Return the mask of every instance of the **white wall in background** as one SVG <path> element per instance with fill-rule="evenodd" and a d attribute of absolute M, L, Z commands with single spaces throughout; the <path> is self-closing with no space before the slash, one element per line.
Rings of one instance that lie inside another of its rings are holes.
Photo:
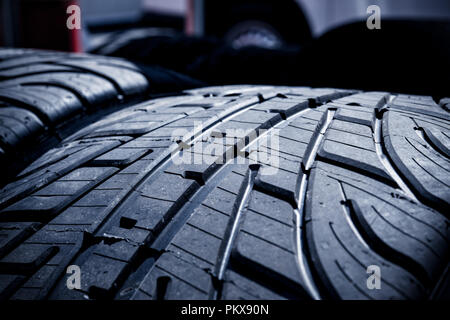
<path fill-rule="evenodd" d="M 314 36 L 319 36 L 325 32 L 333 28 L 343 24 L 358 20 L 362 21 L 367 18 L 367 7 L 371 5 L 378 5 L 381 9 L 381 18 L 401 18 L 406 19 L 410 18 L 415 20 L 422 19 L 445 19 L 450 20 L 450 0 L 353 0 L 296 0 L 303 10 L 310 24 Z"/>
<path fill-rule="evenodd" d="M 143 0 L 143 5 L 144 9 L 148 12 L 167 14 L 177 16 L 184 16 L 186 11 L 187 4 L 187 0 Z"/>
<path fill-rule="evenodd" d="M 125 22 L 132 21 L 139 19 L 143 9 L 142 0 L 79 0 L 80 6 L 81 6 L 83 23 L 92 24 L 104 24 Z"/>

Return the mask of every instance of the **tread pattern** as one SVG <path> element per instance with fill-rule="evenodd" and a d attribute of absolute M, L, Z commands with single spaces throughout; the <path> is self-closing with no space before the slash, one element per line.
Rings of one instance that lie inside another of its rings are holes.
<path fill-rule="evenodd" d="M 67 135 L 68 130 L 76 130 L 92 117 L 118 108 L 154 92 L 160 92 L 164 89 L 171 90 L 168 86 L 164 87 L 167 78 L 172 78 L 172 91 L 190 87 L 189 83 L 172 72 L 150 67 L 142 69 L 132 63 L 119 58 L 110 58 L 85 54 L 73 54 L 35 50 L 0 49 L 0 149 L 0 160 L 4 166 L 15 166 L 22 163 L 22 158 L 29 157 L 37 142 L 38 153 L 46 149 L 46 145 L 53 146 Z"/>
<path fill-rule="evenodd" d="M 33 162 L 0 191 L 0 299 L 365 299 L 422 299 L 431 298 L 449 262 L 448 181 L 449 115 L 428 97 L 394 96 L 387 93 L 299 87 L 249 86 L 205 87 L 186 91 L 186 95 L 154 99 L 126 108 L 80 130 Z M 67 265 L 79 265 L 82 271 L 81 290 L 66 289 Z M 370 264 L 381 267 L 381 290 L 369 290 L 366 284 Z M 197 156 L 205 158 L 200 164 L 176 162 L 178 158 L 193 159 Z"/>
<path fill-rule="evenodd" d="M 440 119 L 430 119 L 422 114 L 413 114 L 406 115 L 395 112 L 389 112 L 384 119 L 383 132 L 386 148 L 394 163 L 414 190 L 423 198 L 423 201 L 436 209 L 448 214 L 450 208 L 449 203 L 450 199 L 447 192 L 450 186 L 449 166 L 450 162 L 446 147 L 449 143 L 448 132 L 449 128 L 448 123 L 450 117 L 446 115 L 447 122 Z"/>

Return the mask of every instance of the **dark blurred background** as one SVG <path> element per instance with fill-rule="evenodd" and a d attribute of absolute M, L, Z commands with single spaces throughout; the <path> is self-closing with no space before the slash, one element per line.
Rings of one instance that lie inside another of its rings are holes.
<path fill-rule="evenodd" d="M 124 57 L 143 65 L 159 65 L 188 75 L 209 84 L 254 83 L 289 85 L 324 86 L 425 94 L 441 97 L 450 95 L 448 84 L 450 80 L 450 0 L 266 0 L 220 1 L 210 0 L 1 0 L 0 46 L 26 47 L 101 54 Z M 82 30 L 67 30 L 67 7 L 74 3 L 81 7 Z M 381 29 L 367 29 L 368 5 L 378 5 L 381 10 Z"/>

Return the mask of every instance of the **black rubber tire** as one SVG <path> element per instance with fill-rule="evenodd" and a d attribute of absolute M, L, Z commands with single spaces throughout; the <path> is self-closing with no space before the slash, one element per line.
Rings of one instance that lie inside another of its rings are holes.
<path fill-rule="evenodd" d="M 437 100 L 448 95 L 448 88 L 446 84 L 450 82 L 450 21 L 424 21 L 392 20 L 384 18 L 382 30 L 369 30 L 366 25 L 366 20 L 345 25 L 331 30 L 322 36 L 299 48 L 288 48 L 280 50 L 269 50 L 255 47 L 251 47 L 235 50 L 220 40 L 184 36 L 131 38 L 127 41 L 112 42 L 110 46 L 96 52 L 100 54 L 115 56 L 144 63 L 154 63 L 204 81 L 211 85 L 238 84 L 246 83 L 268 85 L 284 85 L 322 87 L 356 88 L 366 91 L 384 91 L 420 95 L 430 95 Z M 283 20 L 289 30 L 302 30 L 291 25 L 292 20 L 283 16 Z M 212 1 L 212 4 L 227 5 L 229 1 Z M 230 22 L 226 14 L 221 17 Z M 387 70 L 395 71 L 386 76 Z M 210 15 L 208 17 L 216 21 L 215 16 Z M 222 13 L 221 9 L 214 12 Z"/>
<path fill-rule="evenodd" d="M 28 162 L 78 129 L 112 112 L 157 93 L 174 92 L 202 85 L 199 82 L 171 71 L 156 67 L 142 67 L 119 58 L 115 58 L 26 49 L 0 49 L 0 164 L 9 174 L 16 173 Z M 7 177 L 2 176 L 2 181 Z"/>
<path fill-rule="evenodd" d="M 265 25 L 265 28 L 269 28 L 271 33 L 278 38 L 280 45 L 284 47 L 304 45 L 312 40 L 311 30 L 307 20 L 301 7 L 294 2 L 288 1 L 279 1 L 279 2 L 260 0 L 247 0 L 245 1 L 234 1 L 205 3 L 205 12 L 204 29 L 205 35 L 226 39 L 231 46 L 231 31 L 241 24 L 248 24 L 254 22 Z"/>
<path fill-rule="evenodd" d="M 439 105 L 431 98 L 384 93 L 298 87 L 228 86 L 187 91 L 185 96 L 166 97 L 143 102 L 120 111 L 82 129 L 35 161 L 0 191 L 0 298 L 5 299 L 384 299 L 437 299 L 448 294 L 449 231 L 450 169 L 449 114 L 445 110 L 446 100 Z M 80 266 L 81 289 L 69 290 L 66 285 L 68 265 Z M 209 161 L 198 164 L 176 164 L 174 156 L 203 155 Z M 380 289 L 369 289 L 368 282 L 375 281 L 367 270 L 369 266 L 377 266 L 380 271 Z M 225 151 L 209 157 L 206 150 L 213 145 L 225 147 Z M 279 163 L 265 161 L 264 155 L 278 152 Z M 212 162 L 225 154 L 232 157 L 225 165 Z M 233 135 L 228 129 L 242 129 Z M 271 167 L 276 174 L 266 174 Z"/>

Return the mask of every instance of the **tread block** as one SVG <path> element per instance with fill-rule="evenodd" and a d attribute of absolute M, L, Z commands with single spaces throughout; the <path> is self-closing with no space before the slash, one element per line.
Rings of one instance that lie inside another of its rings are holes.
<path fill-rule="evenodd" d="M 290 116 L 308 108 L 309 104 L 308 99 L 302 99 L 294 101 L 288 101 L 281 99 L 276 98 L 269 101 L 264 102 L 251 109 L 264 111 L 269 112 L 276 112 L 282 114 L 286 118 Z"/>
<path fill-rule="evenodd" d="M 205 300 L 209 297 L 204 291 L 200 290 L 186 282 L 183 278 L 176 277 L 164 270 L 162 270 L 156 266 L 145 278 L 131 299 L 136 300 L 155 300 L 159 299 L 176 300 L 184 300 L 188 299 Z M 167 285 L 165 288 L 159 289 L 158 283 L 162 282 L 158 279 L 167 280 Z"/>
<path fill-rule="evenodd" d="M 154 198 L 169 201 L 176 201 L 180 200 L 180 196 L 186 200 L 198 185 L 195 181 L 188 180 L 176 175 L 164 173 L 153 183 L 148 183 L 142 186 L 139 191 L 142 195 L 150 198 Z"/>
<path fill-rule="evenodd" d="M 228 271 L 223 290 L 222 295 L 223 300 L 285 300 L 286 298 L 282 296 L 277 294 L 263 286 L 262 286 L 255 282 L 244 277 L 233 271 Z"/>
<path fill-rule="evenodd" d="M 395 107 L 406 108 L 413 108 L 420 109 L 425 112 L 427 111 L 444 112 L 440 106 L 436 104 L 432 97 L 424 96 L 417 96 L 399 95 L 391 101 L 391 106 Z"/>
<path fill-rule="evenodd" d="M 184 163 L 184 159 L 189 159 L 190 161 L 185 161 L 189 164 L 180 163 L 182 164 L 174 164 L 165 170 L 166 174 L 167 173 L 177 174 L 186 178 L 187 179 L 195 179 L 202 183 L 206 182 L 217 169 L 224 161 L 221 161 L 222 157 L 215 157 L 207 155 L 202 155 L 196 154 L 192 152 L 183 152 L 182 157 Z M 196 157 L 201 164 L 195 164 Z M 191 161 L 194 163 L 189 163 Z"/>
<path fill-rule="evenodd" d="M 81 290 L 89 293 L 94 296 L 99 296 L 106 295 L 116 287 L 121 274 L 128 265 L 126 262 L 95 254 L 89 255 L 89 259 L 79 267 L 83 272 L 83 276 L 81 279 Z"/>
<path fill-rule="evenodd" d="M 228 216 L 212 209 L 204 206 L 200 206 L 195 210 L 193 214 L 188 221 L 187 224 L 211 234 L 219 238 L 223 238 L 228 221 Z"/>
<path fill-rule="evenodd" d="M 423 129 L 425 137 L 425 138 L 431 145 L 433 147 L 440 153 L 445 156 L 445 157 L 450 158 L 450 138 L 443 132 L 434 128 L 425 128 Z"/>
<path fill-rule="evenodd" d="M 18 87 L 0 88 L 0 99 L 24 105 L 31 109 L 35 113 L 39 116 L 42 121 L 47 124 L 55 125 L 66 119 L 73 114 L 81 111 L 83 107 L 81 103 L 74 94 L 66 90 L 56 87 L 50 87 L 35 85 L 27 87 L 27 91 L 25 92 Z"/>
<path fill-rule="evenodd" d="M 283 201 L 280 201 L 273 197 L 267 195 L 261 192 L 253 190 L 248 206 L 249 210 L 253 211 L 268 218 L 272 219 L 284 224 L 284 225 L 291 226 L 293 217 L 292 212 L 292 206 L 287 203 Z"/>
<path fill-rule="evenodd" d="M 150 150 L 143 148 L 138 148 L 134 149 L 121 147 L 113 150 L 107 153 L 102 155 L 91 161 L 91 164 L 95 166 L 125 166 L 135 161 L 145 155 Z"/>
<path fill-rule="evenodd" d="M 35 133 L 43 129 L 43 125 L 41 121 L 32 113 L 24 109 L 13 107 L 2 107 L 0 110 L 0 115 L 3 121 L 7 121 L 8 119 L 18 121 L 16 122 L 24 126 L 28 133 Z"/>
<path fill-rule="evenodd" d="M 36 74 L 50 72 L 55 72 L 70 71 L 74 69 L 72 68 L 42 63 L 43 64 L 37 64 L 9 69 L 5 69 L 0 71 L 0 80 L 4 80 L 14 78 L 22 77 L 31 75 Z"/>
<path fill-rule="evenodd" d="M 146 78 L 139 72 L 125 68 L 120 69 L 113 65 L 108 65 L 107 63 L 100 61 L 99 62 L 93 61 L 60 60 L 56 64 L 67 66 L 71 66 L 95 74 L 100 75 L 114 83 L 124 95 L 132 95 L 142 93 L 147 89 L 149 84 Z"/>
<path fill-rule="evenodd" d="M 149 184 L 145 184 L 134 194 L 133 209 L 124 208 L 121 212 L 121 225 L 127 226 L 131 225 L 151 231 L 161 227 L 173 215 L 175 211 L 179 209 L 189 197 L 199 186 L 197 182 L 185 179 L 180 176 L 171 174 L 163 173 L 157 180 Z"/>
<path fill-rule="evenodd" d="M 82 240 L 84 231 L 82 227 L 78 227 L 73 225 L 54 225 L 48 224 L 29 237 L 24 243 L 27 244 L 56 244 L 61 247 L 70 246 L 74 245 L 78 242 Z M 59 256 L 58 259 L 53 259 L 52 263 L 60 258 Z M 58 255 L 61 256 L 61 254 Z"/>
<path fill-rule="evenodd" d="M 321 159 L 326 159 L 346 165 L 351 166 L 357 169 L 363 170 L 373 174 L 387 181 L 391 181 L 391 177 L 385 171 L 384 167 L 380 162 L 374 149 L 372 152 L 367 149 L 363 149 L 357 146 L 353 146 L 327 139 L 324 142 L 321 149 L 319 150 L 318 155 Z M 370 147 L 374 148 L 373 140 Z"/>
<path fill-rule="evenodd" d="M 10 123 L 9 123 L 5 126 L 0 124 L 0 143 L 6 148 L 10 147 L 11 148 L 20 144 L 21 133 L 16 133 L 17 129 Z"/>
<path fill-rule="evenodd" d="M 90 138 L 110 136 L 129 135 L 138 135 L 147 133 L 152 131 L 162 126 L 162 122 L 138 122 L 136 123 L 117 123 L 97 130 L 85 136 L 85 138 Z"/>
<path fill-rule="evenodd" d="M 449 191 L 450 181 L 450 176 L 448 173 L 450 170 L 450 163 L 448 159 L 444 158 L 437 152 L 433 150 L 424 143 L 416 133 L 414 129 L 415 124 L 411 118 L 403 116 L 396 112 L 388 112 L 383 121 L 383 134 L 385 141 L 385 145 L 388 153 L 394 163 L 414 190 L 415 190 L 425 199 L 437 207 L 440 206 L 444 211 L 450 207 L 450 195 Z"/>
<path fill-rule="evenodd" d="M 414 261 L 414 271 L 422 278 L 425 283 L 430 283 L 437 281 L 443 261 L 447 258 L 446 245 L 442 238 L 433 230 L 427 226 L 417 222 L 394 207 L 382 206 L 373 204 L 375 199 L 370 199 L 365 192 L 343 183 L 344 192 L 352 199 L 363 199 L 358 201 L 353 200 L 355 220 L 359 223 L 370 241 L 379 243 L 380 250 L 383 248 L 387 255 L 390 249 L 396 256 L 412 266 L 411 260 Z M 357 196 L 364 196 L 364 198 L 357 198 Z"/>
<path fill-rule="evenodd" d="M 230 215 L 233 209 L 234 203 L 236 198 L 236 194 L 226 190 L 219 188 L 215 188 L 208 196 L 202 204 L 208 207 L 221 212 L 227 215 Z"/>
<path fill-rule="evenodd" d="M 192 266 L 186 262 L 178 258 L 170 253 L 165 253 L 158 260 L 156 265 L 161 269 L 166 270 L 172 274 L 176 277 L 181 278 L 186 282 L 194 286 L 198 289 L 206 293 L 208 293 L 211 286 L 211 277 L 206 271 L 196 267 L 192 268 Z"/>
<path fill-rule="evenodd" d="M 355 134 L 371 138 L 372 136 L 372 130 L 368 126 L 359 124 L 351 123 L 350 123 L 346 121 L 342 121 L 338 119 L 334 119 L 330 126 L 330 130 L 338 130 L 344 132 Z"/>
<path fill-rule="evenodd" d="M 264 174 L 259 175 L 259 181 L 269 186 L 267 188 L 271 189 L 275 192 L 288 198 L 293 199 L 296 191 L 297 179 L 298 174 L 281 170 L 270 166 L 270 169 L 266 168 L 267 172 L 271 173 L 275 172 L 275 174 Z M 300 169 L 300 164 L 298 166 Z"/>
<path fill-rule="evenodd" d="M 0 273 L 16 274 L 20 274 L 27 275 L 35 271 L 44 263 L 57 253 L 59 249 L 55 246 L 40 244 L 23 244 L 16 249 L 12 252 L 1 259 L 0 260 Z"/>
<path fill-rule="evenodd" d="M 97 245 L 96 244 L 93 254 L 97 254 L 103 256 L 113 259 L 123 261 L 128 263 L 136 256 L 139 246 L 135 244 L 128 243 L 125 241 L 119 241 L 109 244 L 102 243 Z"/>
<path fill-rule="evenodd" d="M 344 104 L 352 106 L 357 106 L 369 108 L 380 108 L 388 101 L 389 95 L 388 93 L 380 92 L 364 92 L 366 93 L 355 94 L 348 96 L 335 100 L 335 102 Z"/>
<path fill-rule="evenodd" d="M 70 71 L 68 72 L 64 72 L 50 73 L 26 76 L 26 77 L 0 82 L 0 87 L 21 86 L 22 90 L 30 86 L 34 86 L 40 84 L 44 86 L 64 89 L 66 92 L 75 94 L 88 108 L 97 108 L 103 104 L 117 99 L 118 93 L 114 86 L 107 80 L 97 76 L 89 74 L 85 74 L 74 71 Z"/>
<path fill-rule="evenodd" d="M 65 210 L 51 221 L 50 224 L 61 225 L 71 225 L 85 227 L 100 223 L 103 220 L 105 208 L 101 206 L 94 206 L 90 207 L 84 206 L 77 207 L 75 203 L 75 205 L 70 207 Z"/>
<path fill-rule="evenodd" d="M 4 274 L 6 275 L 0 275 L 0 301 L 6 300 L 9 296 L 13 294 L 16 289 L 23 283 L 26 278 L 24 276 L 18 275 L 8 275 Z"/>
<path fill-rule="evenodd" d="M 2 257 L 21 242 L 34 231 L 36 231 L 39 225 L 38 223 L 26 222 L 4 222 L 0 224 L 0 257 Z"/>
<path fill-rule="evenodd" d="M 86 148 L 77 149 L 74 153 L 66 155 L 62 154 L 57 155 L 57 160 L 60 156 L 61 161 L 49 162 L 49 163 L 38 160 L 37 163 L 39 163 L 38 170 L 23 177 L 0 190 L 0 205 L 4 205 L 18 198 L 23 197 L 52 182 L 63 176 L 67 173 L 89 161 L 101 154 L 106 152 L 120 144 L 120 141 L 107 141 L 103 143 L 87 145 Z M 63 146 L 61 151 L 65 151 Z"/>
<path fill-rule="evenodd" d="M 372 126 L 373 117 L 373 113 L 371 112 L 355 110 L 355 108 L 352 108 L 353 110 L 348 109 L 348 107 L 346 108 L 340 108 L 336 114 L 334 118 L 340 120 L 344 121 L 357 123 L 368 126 Z M 335 106 L 334 104 L 330 104 L 330 106 Z"/>
<path fill-rule="evenodd" d="M 202 230 L 196 228 L 189 225 L 185 225 L 178 233 L 173 240 L 172 244 L 177 246 L 199 258 L 208 262 L 214 265 L 216 261 L 219 252 L 219 248 L 221 243 L 221 239 L 214 236 Z"/>
<path fill-rule="evenodd" d="M 122 190 L 112 189 L 111 190 L 105 189 L 99 189 L 95 188 L 79 200 L 73 204 L 74 207 L 107 207 L 114 199 L 120 192 Z"/>
<path fill-rule="evenodd" d="M 241 231 L 238 237 L 236 247 L 232 254 L 233 263 L 238 260 L 240 265 L 247 265 L 248 268 L 264 274 L 275 279 L 282 284 L 282 285 L 298 292 L 299 298 L 308 296 L 304 290 L 304 285 L 299 279 L 299 272 L 296 263 L 295 256 L 290 252 L 283 250 L 276 246 L 258 237 L 253 236 Z"/>
<path fill-rule="evenodd" d="M 12 148 L 16 147 L 30 139 L 33 135 L 37 135 L 43 132 L 44 126 L 40 120 L 32 113 L 27 110 L 14 107 L 0 107 L 0 124 L 1 130 L 5 132 L 0 135 L 1 140 L 2 138 L 2 143 L 8 148 Z"/>
<path fill-rule="evenodd" d="M 170 253 L 164 253 L 158 260 L 155 265 L 145 277 L 143 281 L 139 284 L 138 290 L 144 292 L 154 299 L 207 299 L 210 288 L 212 285 L 210 276 L 207 272 L 188 263 Z M 162 280 L 166 280 L 166 286 L 161 285 Z M 140 299 L 136 293 L 132 299 Z"/>
<path fill-rule="evenodd" d="M 292 226 L 288 226 L 270 218 L 256 213 L 255 212 L 247 211 L 245 214 L 245 222 L 240 230 L 250 235 L 262 238 L 266 241 L 279 247 L 286 251 L 294 252 L 294 249 L 292 245 L 292 238 L 293 230 Z"/>
<path fill-rule="evenodd" d="M 58 180 L 38 191 L 34 193 L 30 196 L 12 205 L 1 211 L 2 218 L 12 217 L 16 217 L 20 219 L 31 219 L 31 221 L 40 221 L 48 219 L 54 215 L 70 203 L 75 200 L 91 188 L 117 171 L 115 168 L 103 168 L 99 169 L 81 168 L 76 170 L 83 171 L 82 175 L 91 174 L 88 180 L 79 180 L 71 181 L 66 179 Z M 74 176 L 78 174 L 72 174 Z"/>
<path fill-rule="evenodd" d="M 310 222 L 306 225 L 306 233 L 315 267 L 324 285 L 336 295 L 346 299 L 375 299 L 381 296 L 390 299 L 417 299 L 425 294 L 423 286 L 411 273 L 394 263 L 388 258 L 382 256 L 374 249 L 373 245 L 365 240 L 363 232 L 353 218 L 350 210 L 345 205 L 351 196 L 345 192 L 339 179 L 333 179 L 317 169 L 312 169 L 313 171 L 309 187 L 312 193 L 307 202 L 306 220 Z M 381 290 L 369 290 L 366 285 L 367 276 L 365 271 L 369 265 L 376 265 L 380 267 L 383 275 L 381 281 Z M 320 192 L 325 192 L 325 197 L 316 195 Z M 349 274 L 354 276 L 349 278 Z"/>

